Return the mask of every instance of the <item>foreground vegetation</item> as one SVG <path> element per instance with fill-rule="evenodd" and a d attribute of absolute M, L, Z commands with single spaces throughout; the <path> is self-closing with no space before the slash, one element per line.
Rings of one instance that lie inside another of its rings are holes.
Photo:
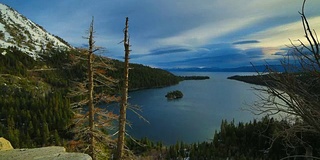
<path fill-rule="evenodd" d="M 175 145 L 165 146 L 160 142 L 152 142 L 147 138 L 143 138 L 137 141 L 137 143 L 130 139 L 126 142 L 128 146 L 137 156 L 152 157 L 151 159 L 181 159 L 189 157 L 191 159 L 203 160 L 210 159 L 230 159 L 245 160 L 268 159 L 280 159 L 286 157 L 295 156 L 299 155 L 303 157 L 306 153 L 304 145 L 299 143 L 293 136 L 291 138 L 280 136 L 288 128 L 293 127 L 292 122 L 285 120 L 278 120 L 268 117 L 264 117 L 259 120 L 254 120 L 247 123 L 231 121 L 222 120 L 219 130 L 214 133 L 212 139 L 208 141 L 189 144 L 182 142 L 177 142 Z M 312 147 L 314 157 L 320 157 L 320 135 L 311 132 L 307 133 L 300 132 L 296 132 L 295 135 L 302 137 L 304 142 Z M 302 122 L 296 122 L 298 126 Z"/>

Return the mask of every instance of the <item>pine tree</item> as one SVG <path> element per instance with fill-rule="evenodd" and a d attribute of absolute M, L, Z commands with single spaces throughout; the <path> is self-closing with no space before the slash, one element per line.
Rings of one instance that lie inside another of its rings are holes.
<path fill-rule="evenodd" d="M 42 128 L 42 140 L 43 146 L 47 145 L 48 144 L 48 140 L 50 136 L 49 127 L 48 129 L 48 124 L 45 122 L 44 121 Z"/>
<path fill-rule="evenodd" d="M 54 133 L 54 141 L 56 146 L 60 146 L 61 144 L 60 136 L 59 135 L 57 130 L 55 130 Z"/>

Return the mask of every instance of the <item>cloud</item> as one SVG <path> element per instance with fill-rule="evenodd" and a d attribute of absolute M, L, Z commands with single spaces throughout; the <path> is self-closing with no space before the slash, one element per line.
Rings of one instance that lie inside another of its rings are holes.
<path fill-rule="evenodd" d="M 160 48 L 151 50 L 149 54 L 146 55 L 156 55 L 171 54 L 183 52 L 188 52 L 193 50 L 189 48 L 177 47 L 169 47 L 167 48 Z"/>
<path fill-rule="evenodd" d="M 285 45 L 289 45 L 290 47 L 290 43 L 289 39 L 290 39 L 294 41 L 299 39 L 305 42 L 304 33 L 303 27 L 301 23 L 301 20 L 294 22 L 277 26 L 260 32 L 253 33 L 246 38 L 253 38 L 258 40 L 261 42 L 260 45 L 266 47 L 284 47 Z M 320 20 L 320 16 L 315 17 L 309 18 L 309 22 L 312 28 L 320 28 L 320 24 L 318 23 Z"/>
<path fill-rule="evenodd" d="M 280 25 L 276 27 L 274 27 L 258 32 L 253 33 L 243 38 L 251 39 L 255 39 L 259 41 L 261 43 L 256 43 L 237 46 L 238 47 L 242 49 L 246 49 L 254 47 L 259 47 L 263 48 L 263 52 L 266 58 L 269 58 L 276 57 L 271 55 L 285 55 L 288 49 L 287 45 L 288 46 L 292 46 L 291 42 L 297 45 L 300 45 L 298 41 L 296 40 L 300 39 L 303 43 L 307 44 L 307 41 L 304 36 L 304 32 L 303 27 L 301 23 L 301 20 L 297 20 L 297 21 L 285 24 Z M 320 21 L 320 16 L 316 17 L 309 18 L 309 22 L 312 28 L 320 28 L 320 23 L 316 23 Z M 286 48 L 285 52 L 284 48 Z"/>
<path fill-rule="evenodd" d="M 135 54 L 131 56 L 131 59 L 139 58 L 149 56 L 153 56 L 155 57 L 168 54 L 171 55 L 173 55 L 177 53 L 181 53 L 188 52 L 192 51 L 192 49 L 183 47 L 175 46 L 171 46 L 169 47 L 159 48 L 150 50 L 149 53 L 145 54 Z"/>
<path fill-rule="evenodd" d="M 225 20 L 221 20 L 220 22 L 215 22 L 204 24 L 198 27 L 189 30 L 185 30 L 185 31 L 177 35 L 160 39 L 157 42 L 164 45 L 175 44 L 179 44 L 196 46 L 200 46 L 204 45 L 208 43 L 212 40 L 219 37 L 234 31 L 236 30 L 240 30 L 244 28 L 251 23 L 258 21 L 260 17 L 256 17 L 252 17 L 247 19 L 243 19 L 233 18 Z"/>
<path fill-rule="evenodd" d="M 249 44 L 260 43 L 260 41 L 256 40 L 245 40 L 243 41 L 238 41 L 231 44 L 236 45 Z"/>
<path fill-rule="evenodd" d="M 274 55 L 270 55 L 270 57 L 266 57 L 264 53 L 267 48 L 256 48 L 242 49 L 235 47 L 238 46 L 231 43 L 218 43 L 216 44 L 212 44 L 206 45 L 200 50 L 195 51 L 191 50 L 187 52 L 181 52 L 174 54 L 165 54 L 156 56 L 156 54 L 152 56 L 148 56 L 148 63 L 152 64 L 153 66 L 157 66 L 161 68 L 171 68 L 178 67 L 182 68 L 191 67 L 218 67 L 223 68 L 245 66 L 250 65 L 251 62 L 257 64 L 261 64 L 266 60 L 273 62 L 279 61 L 282 56 Z"/>

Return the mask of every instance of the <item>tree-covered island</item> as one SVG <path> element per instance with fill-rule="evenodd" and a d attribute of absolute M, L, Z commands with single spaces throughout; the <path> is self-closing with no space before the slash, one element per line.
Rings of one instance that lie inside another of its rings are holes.
<path fill-rule="evenodd" d="M 179 99 L 183 97 L 183 93 L 181 91 L 177 90 L 169 92 L 168 92 L 165 97 L 168 97 L 166 98 L 170 100 L 175 99 Z"/>

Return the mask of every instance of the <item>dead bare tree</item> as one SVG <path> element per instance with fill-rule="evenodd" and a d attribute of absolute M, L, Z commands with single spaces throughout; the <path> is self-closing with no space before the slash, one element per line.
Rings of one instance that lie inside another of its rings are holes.
<path fill-rule="evenodd" d="M 252 106 L 251 110 L 257 114 L 280 115 L 288 119 L 292 125 L 276 135 L 276 137 L 282 136 L 288 139 L 288 143 L 287 146 L 299 145 L 304 147 L 306 151 L 305 157 L 312 157 L 312 147 L 300 135 L 304 133 L 320 133 L 320 71 L 319 50 L 320 44 L 315 30 L 312 30 L 305 13 L 305 8 L 306 0 L 303 0 L 302 9 L 299 13 L 301 15 L 301 19 L 306 41 L 299 40 L 295 41 L 291 41 L 292 46 L 291 47 L 286 58 L 282 61 L 282 65 L 285 71 L 284 73 L 280 73 L 270 67 L 268 68 L 267 80 L 261 76 L 266 84 L 266 87 L 256 88 L 259 92 L 264 93 L 260 95 L 261 100 Z M 294 138 L 295 143 L 291 143 Z"/>
<path fill-rule="evenodd" d="M 89 31 L 89 41 L 88 60 L 88 78 L 89 82 L 88 86 L 89 98 L 88 106 L 89 114 L 89 126 L 90 138 L 89 153 L 93 159 L 97 159 L 96 158 L 94 151 L 94 138 L 93 134 L 94 128 L 94 113 L 93 94 L 94 85 L 93 80 L 93 64 L 92 66 L 93 60 L 93 49 L 94 45 L 93 36 L 93 18 L 92 20 Z"/>
<path fill-rule="evenodd" d="M 105 146 L 115 145 L 111 137 L 102 131 L 113 126 L 110 124 L 119 117 L 118 116 L 104 109 L 94 107 L 98 104 L 107 104 L 110 102 L 118 101 L 118 97 L 110 95 L 112 92 L 111 90 L 117 81 L 106 75 L 107 70 L 113 69 L 109 63 L 111 60 L 93 54 L 101 48 L 95 46 L 94 33 L 93 18 L 89 28 L 89 36 L 85 38 L 88 39 L 88 49 L 80 50 L 79 55 L 75 56 L 73 65 L 82 64 L 86 64 L 84 67 L 86 71 L 87 78 L 82 81 L 75 81 L 72 89 L 69 94 L 70 97 L 80 97 L 78 101 L 74 102 L 72 106 L 78 106 L 74 108 L 88 107 L 88 112 L 84 112 L 83 110 L 78 111 L 74 119 L 74 125 L 72 128 L 76 140 L 81 142 L 75 147 L 79 151 L 88 153 L 94 160 L 102 157 L 106 158 L 108 156 L 105 151 Z"/>
<path fill-rule="evenodd" d="M 125 136 L 126 116 L 126 112 L 128 104 L 128 90 L 129 70 L 129 60 L 130 46 L 128 32 L 128 16 L 126 19 L 124 33 L 124 39 L 123 41 L 125 50 L 124 75 L 123 87 L 122 94 L 119 119 L 119 130 L 118 135 L 117 150 L 117 154 L 116 156 L 119 160 L 123 158 L 125 142 Z"/>

